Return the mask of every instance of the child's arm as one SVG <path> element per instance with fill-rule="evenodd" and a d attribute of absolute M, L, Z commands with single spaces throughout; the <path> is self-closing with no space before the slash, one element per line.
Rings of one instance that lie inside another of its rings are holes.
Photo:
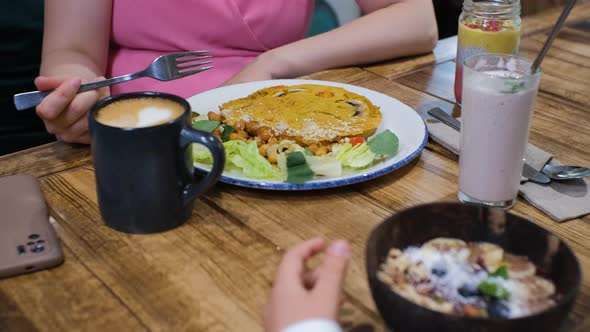
<path fill-rule="evenodd" d="M 335 241 L 326 250 L 324 241 L 320 239 L 313 239 L 300 244 L 289 250 L 284 256 L 278 270 L 270 297 L 263 311 L 264 324 L 266 332 L 285 332 L 314 331 L 341 332 L 336 319 L 340 307 L 342 287 L 351 252 L 349 246 L 346 241 Z M 310 270 L 306 266 L 306 261 L 316 255 L 325 251 L 326 254 L 321 265 L 315 269 Z"/>

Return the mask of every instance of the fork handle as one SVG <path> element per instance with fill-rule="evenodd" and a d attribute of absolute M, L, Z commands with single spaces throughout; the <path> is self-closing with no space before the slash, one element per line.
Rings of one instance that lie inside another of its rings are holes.
<path fill-rule="evenodd" d="M 48 95 L 54 91 L 54 89 L 51 90 L 26 92 L 14 95 L 14 103 L 17 110 L 20 111 L 36 106 Z M 131 74 L 125 75 L 90 83 L 80 85 L 77 93 L 80 93 L 96 89 L 107 86 L 132 80 L 145 76 L 145 71 L 141 71 Z"/>
<path fill-rule="evenodd" d="M 14 103 L 17 110 L 20 111 L 33 107 L 41 103 L 44 97 L 45 97 L 54 90 L 47 91 L 37 91 L 22 93 L 14 95 Z"/>

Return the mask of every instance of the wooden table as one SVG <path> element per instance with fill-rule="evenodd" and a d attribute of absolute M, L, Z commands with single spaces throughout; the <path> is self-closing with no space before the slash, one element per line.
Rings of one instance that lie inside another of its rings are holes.
<path fill-rule="evenodd" d="M 66 262 L 58 268 L 0 281 L 0 331 L 23 331 L 34 330 L 57 331 L 75 330 L 255 331 L 261 330 L 260 306 L 265 302 L 277 264 L 285 249 L 305 239 L 319 235 L 329 240 L 343 238 L 352 242 L 354 252 L 345 287 L 346 299 L 340 318 L 343 328 L 352 331 L 384 330 L 368 289 L 363 260 L 365 241 L 372 228 L 396 211 L 422 203 L 437 201 L 456 201 L 458 165 L 456 156 L 430 141 L 420 156 L 404 167 L 378 179 L 337 189 L 309 192 L 269 192 L 219 184 L 196 202 L 190 222 L 175 230 L 155 235 L 130 235 L 113 231 L 104 225 L 99 214 L 89 148 L 58 143 L 42 146 L 0 158 L 0 175 L 31 173 L 39 178 L 65 251 Z M 545 60 L 542 80 L 532 127 L 531 142 L 552 153 L 564 163 L 590 165 L 590 4 L 578 4 Z M 349 83 L 378 91 L 396 98 L 417 110 L 438 106 L 457 114 L 458 110 L 452 94 L 455 62 L 456 38 L 441 40 L 433 54 L 401 59 L 364 67 L 354 67 L 316 73 L 309 78 Z M 582 326 L 581 320 L 590 313 L 590 216 L 559 224 L 520 198 L 512 212 L 527 217 L 556 233 L 573 247 L 583 267 L 584 279 L 580 295 L 568 321 L 568 327 Z M 525 20 L 521 52 L 530 59 L 538 51 L 559 11 L 552 10 Z"/>

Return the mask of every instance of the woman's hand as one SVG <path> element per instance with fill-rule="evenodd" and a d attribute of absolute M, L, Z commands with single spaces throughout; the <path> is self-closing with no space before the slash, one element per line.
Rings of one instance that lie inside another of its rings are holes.
<path fill-rule="evenodd" d="M 265 330 L 269 332 L 277 332 L 294 323 L 307 319 L 323 319 L 336 320 L 340 305 L 342 287 L 351 253 L 350 247 L 346 241 L 340 240 L 332 243 L 326 250 L 324 241 L 320 239 L 312 239 L 291 248 L 284 256 L 278 269 L 274 285 L 269 299 L 263 310 L 263 314 Z M 311 270 L 306 267 L 306 261 L 319 253 L 326 251 L 322 264 L 315 269 Z"/>
<path fill-rule="evenodd" d="M 90 144 L 87 118 L 88 112 L 94 103 L 110 94 L 108 88 L 104 88 L 77 94 L 81 81 L 80 79 L 68 79 L 40 76 L 35 81 L 36 88 L 41 91 L 55 89 L 55 91 L 48 95 L 36 108 L 37 114 L 43 121 L 48 132 L 55 135 L 60 140 L 73 143 L 79 143 Z M 95 80 L 105 79 L 102 76 Z"/>
<path fill-rule="evenodd" d="M 260 55 L 253 61 L 247 65 L 222 85 L 228 85 L 247 82 L 256 81 L 269 80 L 277 78 L 285 78 L 283 77 L 275 77 L 272 72 L 273 68 L 276 69 L 276 64 L 272 64 L 270 53 L 271 52 L 267 52 Z"/>

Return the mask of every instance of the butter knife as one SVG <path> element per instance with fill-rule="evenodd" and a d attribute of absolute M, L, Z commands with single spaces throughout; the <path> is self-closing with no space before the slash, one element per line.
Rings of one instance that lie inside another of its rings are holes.
<path fill-rule="evenodd" d="M 427 113 L 440 121 L 445 124 L 459 132 L 460 132 L 461 124 L 459 121 L 448 114 L 441 109 L 437 107 L 429 110 Z M 537 183 L 546 184 L 551 181 L 549 177 L 534 168 L 525 162 L 523 165 L 522 176 L 532 181 Z"/>

